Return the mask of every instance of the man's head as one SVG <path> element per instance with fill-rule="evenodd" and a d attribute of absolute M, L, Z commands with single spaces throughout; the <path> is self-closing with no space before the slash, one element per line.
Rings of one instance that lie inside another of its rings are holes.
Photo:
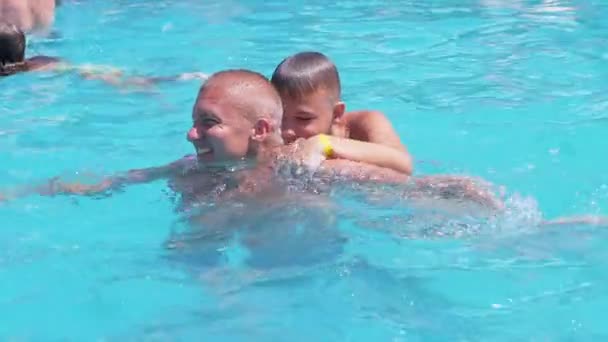
<path fill-rule="evenodd" d="M 25 55 L 25 47 L 26 41 L 24 33 L 13 24 L 0 23 L 0 74 L 6 74 L 16 66 L 24 63 Z"/>
<path fill-rule="evenodd" d="M 282 144 L 280 133 L 280 126 L 282 118 L 282 106 L 280 97 L 268 80 L 261 74 L 247 70 L 227 70 L 213 74 L 201 87 L 193 109 L 193 125 L 187 135 L 188 139 L 195 147 L 199 160 L 209 162 L 218 162 L 242 159 L 248 156 L 255 156 L 261 148 L 270 147 Z"/>
<path fill-rule="evenodd" d="M 336 67 L 326 55 L 316 52 L 302 52 L 284 59 L 277 67 L 273 74 L 271 81 L 281 96 L 284 108 L 282 127 L 284 140 L 289 143 L 298 138 L 305 138 L 322 133 L 326 134 L 330 133 L 332 125 L 339 123 L 345 110 L 344 103 L 340 101 L 341 93 L 340 78 Z"/>

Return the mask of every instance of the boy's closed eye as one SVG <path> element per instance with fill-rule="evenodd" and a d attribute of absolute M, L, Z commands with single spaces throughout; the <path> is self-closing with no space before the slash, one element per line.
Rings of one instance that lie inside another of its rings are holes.
<path fill-rule="evenodd" d="M 317 117 L 313 114 L 311 113 L 301 112 L 303 113 L 298 113 L 295 117 L 296 120 L 304 122 L 308 122 L 311 121 Z"/>

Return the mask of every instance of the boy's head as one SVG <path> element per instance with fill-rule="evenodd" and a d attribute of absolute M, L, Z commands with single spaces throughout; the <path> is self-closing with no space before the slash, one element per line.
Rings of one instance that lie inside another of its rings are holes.
<path fill-rule="evenodd" d="M 13 24 L 0 23 L 0 73 L 6 73 L 15 66 L 24 63 L 25 55 L 25 45 L 26 41 L 24 33 Z"/>
<path fill-rule="evenodd" d="M 280 127 L 282 116 L 282 106 L 280 97 L 268 80 L 261 74 L 247 70 L 226 70 L 211 75 L 201 88 L 195 103 L 192 116 L 193 124 L 187 135 L 188 139 L 195 147 L 199 160 L 209 162 L 218 162 L 241 159 L 247 156 L 254 156 L 261 147 L 269 147 L 281 144 Z"/>
<path fill-rule="evenodd" d="M 346 107 L 341 100 L 341 88 L 339 75 L 336 66 L 323 54 L 316 52 L 301 52 L 285 59 L 278 65 L 273 74 L 271 81 L 281 96 L 284 110 L 282 126 L 283 137 L 288 144 L 298 138 L 305 138 L 322 133 L 327 134 L 331 132 L 332 125 L 339 124 Z"/>

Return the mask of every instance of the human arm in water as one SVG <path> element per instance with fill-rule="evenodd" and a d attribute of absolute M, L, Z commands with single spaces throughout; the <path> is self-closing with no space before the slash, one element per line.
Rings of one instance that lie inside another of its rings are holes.
<path fill-rule="evenodd" d="M 604 216 L 594 215 L 585 215 L 583 216 L 559 217 L 559 218 L 541 221 L 540 226 L 546 227 L 561 226 L 578 225 L 597 226 L 608 227 L 608 217 Z"/>
<path fill-rule="evenodd" d="M 208 77 L 206 74 L 198 72 L 183 73 L 178 75 L 168 76 L 154 76 L 150 77 L 140 76 L 126 76 L 122 70 L 115 68 L 107 68 L 89 65 L 86 65 L 75 68 L 81 77 L 88 80 L 100 80 L 106 83 L 120 88 L 131 87 L 137 87 L 144 88 L 153 86 L 160 83 L 181 81 L 198 80 L 204 80 Z"/>
<path fill-rule="evenodd" d="M 119 189 L 127 185 L 146 183 L 165 178 L 169 178 L 177 175 L 186 170 L 189 165 L 192 165 L 193 158 L 189 157 L 185 157 L 174 162 L 162 166 L 130 170 L 125 173 L 107 177 L 94 184 L 85 184 L 78 182 L 64 182 L 58 177 L 51 178 L 49 181 L 43 184 L 23 187 L 8 192 L 0 193 L 0 201 L 5 201 L 11 199 L 34 195 L 50 196 L 61 195 L 73 195 L 92 196 L 106 193 L 110 191 Z"/>
<path fill-rule="evenodd" d="M 288 165 L 287 169 L 292 177 L 306 177 L 311 176 L 321 181 L 341 181 L 358 182 L 393 185 L 402 190 L 402 197 L 418 201 L 430 199 L 438 199 L 456 202 L 461 201 L 477 203 L 485 207 L 500 210 L 504 207 L 502 203 L 492 192 L 490 184 L 479 179 L 471 177 L 452 175 L 437 175 L 421 177 L 411 177 L 400 172 L 375 165 L 343 159 L 326 159 L 327 151 L 327 145 L 317 137 L 302 139 L 293 144 L 292 151 L 288 151 L 285 158 L 280 159 L 280 164 Z"/>
<path fill-rule="evenodd" d="M 88 64 L 74 65 L 55 57 L 45 56 L 36 56 L 26 60 L 27 71 L 44 71 L 67 72 L 75 72 L 84 79 L 91 80 L 99 80 L 111 85 L 118 87 L 149 87 L 159 83 L 170 82 L 196 80 L 203 80 L 207 78 L 206 74 L 198 72 L 183 73 L 178 75 L 168 76 L 154 76 L 150 77 L 125 75 L 124 71 L 118 68 L 109 66 Z"/>
<path fill-rule="evenodd" d="M 336 176 L 347 181 L 346 186 L 350 187 L 349 183 L 355 181 L 357 189 L 363 190 L 363 194 L 368 194 L 368 200 L 390 203 L 393 205 L 404 204 L 410 209 L 437 212 L 441 212 L 452 215 L 472 215 L 479 218 L 494 216 L 504 211 L 504 204 L 490 184 L 478 178 L 456 175 L 433 175 L 421 177 L 408 177 L 390 170 L 372 165 L 342 160 L 328 160 L 322 164 L 319 170 L 323 173 L 329 172 L 329 178 Z"/>
<path fill-rule="evenodd" d="M 351 160 L 364 162 L 392 169 L 406 174 L 411 175 L 413 171 L 413 163 L 412 158 L 406 147 L 395 130 L 392 124 L 384 114 L 378 111 L 367 111 L 362 111 L 350 112 L 343 117 L 344 124 L 332 127 L 332 135 L 337 136 L 344 136 L 351 140 L 345 140 L 338 149 L 338 157 Z M 340 129 L 345 129 L 345 132 L 339 132 Z M 355 144 L 355 142 L 361 142 L 361 144 Z"/>
<path fill-rule="evenodd" d="M 408 184 L 401 193 L 402 199 L 411 200 L 411 204 L 422 205 L 427 208 L 447 210 L 454 209 L 460 212 L 466 207 L 467 202 L 474 205 L 473 213 L 480 215 L 484 213 L 494 214 L 499 213 L 504 209 L 505 205 L 492 191 L 492 186 L 487 182 L 478 178 L 453 175 L 435 175 L 420 177 L 410 177 L 408 181 L 403 175 L 387 169 L 346 160 L 327 160 L 322 162 L 318 170 L 318 174 L 325 177 L 338 175 L 349 180 L 378 182 L 384 184 Z M 579 226 L 608 227 L 608 216 L 594 215 L 582 215 L 547 219 L 539 222 L 539 227 L 547 228 L 556 227 Z"/>

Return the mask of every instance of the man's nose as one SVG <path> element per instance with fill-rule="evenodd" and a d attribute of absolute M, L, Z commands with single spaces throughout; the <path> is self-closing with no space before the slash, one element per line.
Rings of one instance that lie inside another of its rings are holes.
<path fill-rule="evenodd" d="M 187 139 L 192 142 L 196 140 L 197 140 L 201 139 L 201 135 L 202 136 L 197 127 L 192 127 L 187 133 Z"/>

